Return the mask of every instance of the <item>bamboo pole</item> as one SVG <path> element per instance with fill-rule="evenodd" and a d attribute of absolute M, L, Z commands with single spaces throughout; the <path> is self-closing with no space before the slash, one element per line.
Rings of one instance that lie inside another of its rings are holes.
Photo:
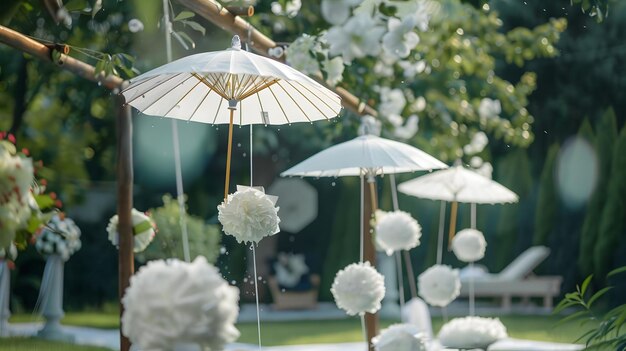
<path fill-rule="evenodd" d="M 228 196 L 229 190 L 230 171 L 231 163 L 232 148 L 233 130 L 233 123 L 234 109 L 230 107 L 230 119 L 229 128 L 228 141 L 226 171 L 225 179 L 224 196 L 224 200 L 226 200 Z"/>
<path fill-rule="evenodd" d="M 458 207 L 458 203 L 457 201 L 453 201 L 451 207 L 451 211 L 450 224 L 449 233 L 448 250 L 450 250 L 451 249 L 452 241 L 454 237 L 456 230 L 457 213 Z"/>
<path fill-rule="evenodd" d="M 365 198 L 369 198 L 371 201 L 365 201 L 363 220 L 363 240 L 364 246 L 363 261 L 369 261 L 372 266 L 376 267 L 376 252 L 371 234 L 371 219 L 377 208 L 376 185 L 376 181 L 375 177 L 368 178 L 367 181 L 368 184 L 364 184 L 363 194 Z M 369 351 L 374 351 L 374 348 L 371 339 L 378 334 L 379 326 L 379 322 L 378 313 L 375 314 L 365 313 L 365 325 L 367 342 Z"/>
<path fill-rule="evenodd" d="M 50 47 L 43 44 L 5 26 L 0 26 L 0 42 L 44 61 L 53 63 L 62 68 L 90 81 L 99 82 L 105 87 L 111 90 L 119 89 L 125 81 L 117 76 L 110 75 L 106 77 L 96 77 L 95 68 L 88 64 L 60 52 L 57 60 L 53 61 L 53 52 L 57 51 L 54 47 Z"/>
<path fill-rule="evenodd" d="M 248 22 L 241 17 L 237 16 L 232 13 L 225 7 L 213 0 L 178 0 L 179 3 L 223 29 L 247 39 L 254 51 L 264 56 L 268 56 L 268 49 L 273 48 L 277 46 L 276 42 L 259 31 Z M 337 86 L 334 90 L 341 98 L 344 107 L 360 115 L 369 115 L 376 116 L 378 112 L 345 89 Z M 280 58 L 272 58 L 279 61 L 284 62 L 285 57 L 284 55 Z M 319 77 L 312 77 L 323 84 Z"/>

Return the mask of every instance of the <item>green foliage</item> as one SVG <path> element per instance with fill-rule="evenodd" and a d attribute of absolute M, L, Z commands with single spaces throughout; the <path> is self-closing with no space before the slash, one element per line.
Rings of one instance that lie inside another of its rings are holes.
<path fill-rule="evenodd" d="M 615 1 L 612 0 L 570 0 L 573 6 L 575 3 L 576 5 L 580 4 L 581 9 L 583 13 L 587 13 L 591 17 L 595 17 L 598 23 L 603 22 L 605 18 L 609 15 L 609 4 Z"/>
<path fill-rule="evenodd" d="M 598 224 L 599 230 L 594 251 L 594 273 L 598 276 L 604 276 L 609 270 L 613 262 L 613 258 L 620 238 L 623 238 L 626 230 L 625 216 L 626 210 L 626 204 L 623 199 L 626 199 L 626 164 L 626 127 L 621 131 L 614 148 L 609 182 L 605 205 L 602 214 L 601 220 Z"/>
<path fill-rule="evenodd" d="M 554 314 L 559 313 L 568 308 L 575 308 L 577 311 L 562 319 L 560 323 L 575 321 L 579 321 L 583 324 L 591 322 L 598 323 L 587 332 L 580 336 L 576 342 L 583 341 L 586 345 L 585 350 L 612 351 L 622 351 L 626 350 L 626 335 L 623 327 L 626 320 L 626 304 L 621 305 L 614 308 L 603 314 L 598 312 L 595 303 L 613 288 L 608 286 L 592 294 L 589 288 L 594 275 L 590 275 L 583 281 L 582 285 L 576 287 L 576 291 L 566 294 L 564 299 L 554 308 Z M 607 278 L 622 273 L 626 271 L 626 267 L 621 267 L 608 273 Z"/>
<path fill-rule="evenodd" d="M 169 194 L 163 197 L 163 206 L 150 210 L 152 217 L 157 225 L 158 231 L 153 241 L 143 253 L 137 255 L 138 259 L 143 261 L 147 260 L 173 258 L 183 259 L 183 253 L 182 238 L 180 224 L 180 209 L 177 201 L 173 199 Z M 198 256 L 205 256 L 209 262 L 215 263 L 219 255 L 219 247 L 221 234 L 218 226 L 208 224 L 201 218 L 189 214 L 186 218 L 190 250 L 190 255 L 192 260 Z"/>
<path fill-rule="evenodd" d="M 530 161 L 525 150 L 521 149 L 511 151 L 504 159 L 502 159 L 498 164 L 496 181 L 502 184 L 517 194 L 520 199 L 519 203 L 503 205 L 498 219 L 496 237 L 496 247 L 498 247 L 496 255 L 496 265 L 498 270 L 505 266 L 510 260 L 515 245 L 520 235 L 524 235 L 520 219 L 522 218 L 521 205 L 526 199 L 529 194 L 532 187 L 532 177 L 530 171 Z"/>
<path fill-rule="evenodd" d="M 559 204 L 558 196 L 555 181 L 555 170 L 556 162 L 559 151 L 559 144 L 553 144 L 548 150 L 546 159 L 541 173 L 538 198 L 535 213 L 533 245 L 547 245 L 548 239 L 554 228 L 557 217 L 557 212 Z"/>
<path fill-rule="evenodd" d="M 598 174 L 598 178 L 594 192 L 588 203 L 584 221 L 581 233 L 580 246 L 578 260 L 578 266 L 583 276 L 587 276 L 594 272 L 594 267 L 593 260 L 595 244 L 597 239 L 602 213 L 606 200 L 610 174 L 614 143 L 617 136 L 617 129 L 615 113 L 612 109 L 608 109 L 599 121 L 596 132 L 598 136 L 595 140 L 594 145 L 599 164 Z"/>

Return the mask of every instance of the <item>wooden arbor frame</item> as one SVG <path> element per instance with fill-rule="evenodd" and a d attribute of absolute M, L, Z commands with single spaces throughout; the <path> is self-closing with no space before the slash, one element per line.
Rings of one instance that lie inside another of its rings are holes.
<path fill-rule="evenodd" d="M 134 264 L 131 211 L 133 207 L 132 125 L 130 106 L 124 105 L 123 98 L 117 97 L 116 101 L 117 109 L 116 125 L 117 185 L 117 211 L 119 218 L 118 230 L 120 235 L 119 244 L 119 280 L 120 318 L 123 311 L 121 299 L 130 282 L 130 278 L 134 272 Z M 5 26 L 0 26 L 0 42 L 12 47 L 17 50 L 31 55 L 43 61 L 50 62 L 87 80 L 96 82 L 114 92 L 119 91 L 126 84 L 124 80 L 116 76 L 96 77 L 95 67 L 68 55 L 68 47 L 64 45 L 45 45 Z M 227 8 L 212 0 L 178 0 L 179 3 L 223 29 L 238 34 L 250 43 L 254 50 L 267 57 L 268 50 L 277 46 L 273 40 L 258 31 L 242 18 L 230 12 Z M 377 111 L 343 88 L 337 87 L 333 89 L 341 98 L 343 106 L 359 115 L 368 115 L 377 116 Z M 364 259 L 375 263 L 375 250 L 371 238 L 367 237 L 364 240 L 366 254 Z M 373 314 L 368 320 L 367 332 L 369 341 L 377 332 L 377 317 Z M 365 228 L 364 233 L 369 233 L 369 222 L 374 206 L 367 206 L 364 221 Z M 130 350 L 130 341 L 120 332 L 120 350 L 126 351 Z M 364 190 L 369 193 L 373 189 L 366 185 Z M 313 77 L 319 81 L 321 77 Z M 369 349 L 373 350 L 370 342 Z"/>

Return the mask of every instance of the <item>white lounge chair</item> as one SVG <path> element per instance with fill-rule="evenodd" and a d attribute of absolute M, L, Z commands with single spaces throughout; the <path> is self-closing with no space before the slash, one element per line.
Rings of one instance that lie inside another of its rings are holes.
<path fill-rule="evenodd" d="M 511 301 L 513 297 L 520 297 L 525 303 L 532 297 L 543 297 L 543 307 L 550 310 L 553 306 L 553 298 L 559 295 L 562 277 L 558 276 L 534 276 L 532 271 L 550 255 L 550 249 L 544 246 L 534 246 L 526 250 L 498 274 L 493 274 L 482 271 L 476 267 L 471 271 L 468 267 L 461 270 L 461 296 L 465 297 L 469 296 L 469 286 L 470 276 L 474 276 L 474 291 L 476 297 L 502 297 L 502 308 L 508 311 L 511 307 Z"/>

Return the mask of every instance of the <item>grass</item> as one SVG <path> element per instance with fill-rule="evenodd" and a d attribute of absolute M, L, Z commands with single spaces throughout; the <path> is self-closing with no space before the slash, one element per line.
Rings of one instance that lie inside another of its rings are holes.
<path fill-rule="evenodd" d="M 284 322 L 262 322 L 262 338 L 263 344 L 269 346 L 320 343 L 333 343 L 362 341 L 362 335 L 359 318 L 340 320 Z M 589 330 L 589 326 L 581 326 L 576 321 L 556 326 L 561 317 L 545 316 L 505 316 L 500 318 L 507 328 L 510 336 L 515 338 L 545 341 L 571 343 L 576 341 L 585 331 Z M 68 312 L 62 321 L 63 324 L 106 329 L 119 328 L 119 315 L 113 311 L 101 312 L 92 312 Z M 238 342 L 256 344 L 257 338 L 256 323 L 240 323 L 236 325 L 241 332 Z M 30 322 L 39 320 L 31 315 L 18 314 L 11 317 L 11 323 Z M 433 318 L 433 327 L 436 333 L 443 323 L 442 318 Z M 382 320 L 381 329 L 395 322 Z M 5 351 L 4 347 L 0 345 L 0 351 Z M 18 348 L 14 350 L 23 350 Z"/>
<path fill-rule="evenodd" d="M 12 337 L 10 338 L 3 338 L 0 343 L 0 351 L 110 351 L 110 349 L 100 347 L 77 345 L 60 342 L 51 341 L 32 338 Z"/>

